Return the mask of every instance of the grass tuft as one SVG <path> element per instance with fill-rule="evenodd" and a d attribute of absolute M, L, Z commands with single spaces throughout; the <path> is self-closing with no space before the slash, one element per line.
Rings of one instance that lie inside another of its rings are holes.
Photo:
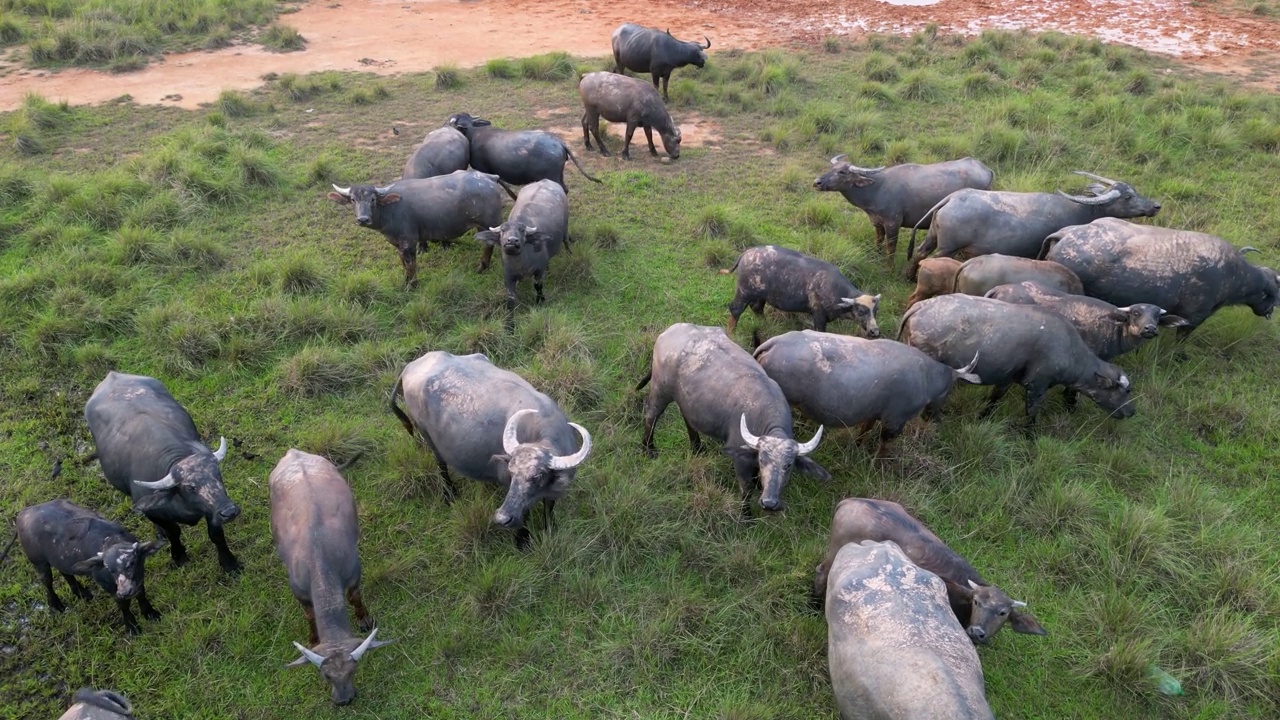
<path fill-rule="evenodd" d="M 261 44 L 269 49 L 281 52 L 291 52 L 305 49 L 307 41 L 295 28 L 279 23 L 274 23 L 264 28 L 258 39 Z"/>
<path fill-rule="evenodd" d="M 496 79 L 512 79 L 520 75 L 521 69 L 519 65 L 513 60 L 509 58 L 495 58 L 486 62 L 484 69 L 487 76 Z"/>
<path fill-rule="evenodd" d="M 563 52 L 555 52 L 520 59 L 518 63 L 521 78 L 544 81 L 558 81 L 576 78 L 577 71 L 569 55 Z"/>
<path fill-rule="evenodd" d="M 464 82 L 462 74 L 459 68 L 454 65 L 441 65 L 433 69 L 434 79 L 434 87 L 438 90 L 451 90 L 459 88 L 463 86 Z"/>

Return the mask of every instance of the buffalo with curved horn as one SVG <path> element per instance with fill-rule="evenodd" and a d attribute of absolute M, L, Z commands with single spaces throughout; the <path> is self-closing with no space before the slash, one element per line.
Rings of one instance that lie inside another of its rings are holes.
<path fill-rule="evenodd" d="M 663 99 L 669 102 L 668 85 L 672 71 L 690 64 L 702 69 L 707 61 L 705 51 L 711 47 L 711 41 L 705 35 L 706 45 L 691 41 L 679 41 L 668 32 L 627 22 L 615 29 L 611 38 L 616 73 L 623 74 L 628 70 L 639 73 L 650 73 L 654 87 L 658 89 L 660 81 Z"/>

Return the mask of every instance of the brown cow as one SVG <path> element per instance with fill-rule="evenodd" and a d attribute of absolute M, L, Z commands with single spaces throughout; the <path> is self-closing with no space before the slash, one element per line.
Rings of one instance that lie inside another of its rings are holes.
<path fill-rule="evenodd" d="M 904 311 L 916 303 L 929 298 L 953 292 L 956 275 L 963 263 L 953 258 L 947 257 L 931 257 L 921 261 L 918 270 L 916 290 L 908 297 Z"/>

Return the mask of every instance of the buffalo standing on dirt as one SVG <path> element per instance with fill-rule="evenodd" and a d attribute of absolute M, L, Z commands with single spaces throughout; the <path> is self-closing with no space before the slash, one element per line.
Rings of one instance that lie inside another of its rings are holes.
<path fill-rule="evenodd" d="M 324 458 L 291 448 L 278 462 L 269 477 L 271 535 L 277 551 L 286 568 L 291 591 L 302 607 L 309 626 L 308 646 L 293 642 L 301 656 L 287 667 L 314 664 L 331 687 L 332 703 L 345 706 L 357 695 L 353 682 L 357 664 L 367 650 L 391 643 L 378 640 L 360 591 L 361 565 L 357 549 L 358 525 L 354 496 L 338 468 Z M 353 607 L 359 627 L 370 634 L 363 640 L 352 633 L 343 596 Z"/>
<path fill-rule="evenodd" d="M 404 166 L 401 179 L 416 179 L 447 175 L 459 170 L 467 170 L 469 163 L 469 143 L 466 137 L 455 128 L 447 125 L 429 132 L 422 142 L 416 147 Z"/>
<path fill-rule="evenodd" d="M 223 525 L 239 516 L 240 508 L 228 498 L 219 467 L 228 448 L 223 437 L 216 452 L 202 443 L 190 416 L 158 379 L 112 372 L 99 384 L 85 406 L 85 416 L 96 445 L 97 455 L 106 478 L 113 487 L 132 498 L 133 508 L 153 522 L 169 542 L 173 562 L 180 566 L 188 560 L 179 525 L 193 526 L 204 519 L 209 539 L 215 545 L 222 571 L 237 574 L 241 567 L 227 545 Z"/>
<path fill-rule="evenodd" d="M 591 453 L 591 434 L 582 426 L 569 422 L 555 402 L 515 373 L 495 367 L 483 354 L 460 356 L 438 351 L 429 353 L 408 364 L 399 377 L 391 396 L 391 408 L 411 436 L 419 436 L 435 456 L 451 500 L 456 492 L 449 474 L 449 466 L 468 477 L 506 487 L 506 497 L 492 519 L 499 526 L 516 529 L 516 546 L 528 547 L 530 534 L 525 524 L 532 506 L 540 500 L 545 504 L 544 527 L 550 529 L 555 502 L 565 495 L 576 474 L 576 469 Z M 403 394 L 406 409 L 402 411 L 395 402 Z M 581 435 L 582 445 L 578 449 L 574 431 Z"/>
<path fill-rule="evenodd" d="M 582 124 L 585 148 L 591 150 L 591 134 L 595 135 L 601 154 L 606 157 L 610 154 L 599 131 L 600 118 L 612 123 L 626 123 L 626 130 L 622 158 L 630 159 L 629 149 L 636 127 L 643 128 L 652 156 L 659 155 L 653 141 L 653 131 L 657 130 L 667 153 L 673 161 L 680 156 L 681 131 L 674 123 L 656 90 L 641 80 L 609 72 L 592 72 L 581 77 L 578 88 L 584 107 Z"/>
<path fill-rule="evenodd" d="M 876 247 L 885 249 L 891 263 L 896 255 L 896 246 L 900 229 L 923 223 L 922 227 L 928 227 L 927 212 L 951 193 L 966 188 L 989 190 L 995 176 L 991 169 L 972 157 L 924 165 L 909 163 L 889 167 L 863 168 L 849 164 L 844 154 L 831 158 L 832 168 L 813 182 L 818 191 L 839 191 L 848 202 L 868 215 L 876 231 Z"/>
<path fill-rule="evenodd" d="M 162 616 L 149 603 L 144 584 L 144 560 L 164 546 L 159 540 L 142 543 L 121 525 L 63 499 L 24 508 L 17 516 L 17 539 L 25 555 L 35 568 L 47 593 L 48 604 L 54 611 L 63 612 L 67 608 L 53 589 L 53 571 L 57 570 L 67 582 L 76 596 L 85 600 L 91 599 L 92 593 L 77 580 L 75 576 L 87 576 L 116 599 L 127 633 L 136 634 L 142 630 L 130 609 L 130 600 L 136 597 L 144 618 L 158 621 Z"/>
<path fill-rule="evenodd" d="M 669 101 L 668 86 L 670 75 L 674 69 L 690 65 L 702 68 L 706 62 L 706 50 L 710 48 L 712 42 L 707 37 L 705 46 L 696 42 L 676 40 L 668 31 L 627 23 L 620 26 L 613 31 L 611 38 L 616 74 L 624 74 L 625 70 L 651 74 L 653 87 L 658 88 L 661 79 L 663 99 Z"/>
<path fill-rule="evenodd" d="M 568 147 L 559 137 L 544 131 L 512 131 L 494 128 L 489 121 L 463 113 L 451 115 L 447 122 L 458 130 L 469 140 L 470 164 L 475 170 L 496 175 L 505 182 L 517 185 L 523 185 L 546 179 L 558 183 L 567 193 L 568 189 L 564 179 L 564 163 L 570 159 L 585 178 L 597 183 L 602 181 L 586 173 Z"/>
<path fill-rule="evenodd" d="M 114 691 L 81 689 L 77 691 L 72 700 L 73 704 L 58 720 L 132 720 L 132 705 L 124 696 Z"/>
<path fill-rule="evenodd" d="M 551 258 L 567 245 L 569 212 L 567 196 L 559 185 L 549 180 L 542 180 L 523 187 L 507 220 L 499 226 L 478 232 L 475 238 L 485 245 L 478 271 L 485 271 L 490 264 L 494 246 L 501 245 L 505 288 L 507 295 L 506 306 L 508 311 L 513 310 L 516 302 L 516 283 L 527 276 L 532 278 L 536 293 L 536 303 L 544 303 L 543 280 Z"/>
<path fill-rule="evenodd" d="M 861 426 L 858 433 L 860 439 L 878 420 L 881 424 L 880 443 L 875 457 L 883 459 L 890 444 L 902 431 L 906 423 L 924 411 L 930 419 L 939 420 L 942 408 L 957 379 L 976 384 L 981 380 L 970 372 L 972 366 L 957 370 L 936 361 L 919 350 L 892 340 L 871 340 L 806 330 L 787 333 L 765 340 L 753 355 L 769 377 L 777 382 L 788 402 L 809 418 L 826 426 L 845 427 Z"/>
<path fill-rule="evenodd" d="M 1080 171 L 1075 173 L 1099 181 L 1088 188 L 1091 195 L 1081 196 L 1068 195 L 1060 191 L 1056 194 L 962 190 L 949 195 L 928 212 L 923 220 L 915 224 L 908 250 L 912 262 L 907 275 L 914 281 L 919 261 L 936 250 L 936 256 L 970 258 L 995 253 L 1030 258 L 1039 257 L 1044 238 L 1064 227 L 1086 223 L 1101 217 L 1152 217 L 1162 208 L 1159 203 L 1142 196 L 1130 185 Z M 918 256 L 914 251 L 916 232 L 931 215 L 932 220 Z"/>
<path fill-rule="evenodd" d="M 873 338 L 880 336 L 876 316 L 880 295 L 869 295 L 856 288 L 834 265 L 789 249 L 771 245 L 746 248 L 726 273 L 737 273 L 735 296 L 729 305 L 730 318 L 727 331 L 732 334 L 742 313 L 749 305 L 757 315 L 762 315 L 766 304 L 787 312 L 803 312 L 812 314 L 815 330 L 825 331 L 827 321 L 844 316 L 852 316 L 866 335 Z"/>
<path fill-rule="evenodd" d="M 761 489 L 760 506 L 768 512 L 785 508 L 781 495 L 793 467 L 827 481 L 831 477 L 824 468 L 808 457 L 817 447 L 823 432 L 822 426 L 807 443 L 795 442 L 790 405 L 776 382 L 720 328 L 679 323 L 667 328 L 655 341 L 651 368 L 636 390 L 652 382 L 644 406 L 644 449 L 652 455 L 656 450 L 653 438 L 656 423 L 668 405 L 674 400 L 684 420 L 693 452 L 702 451 L 700 432 L 723 444 L 723 451 L 732 459 L 743 500 L 743 514 L 749 513 L 749 497 L 758 476 Z"/>
<path fill-rule="evenodd" d="M 1084 292 L 1080 278 L 1069 269 L 1055 262 L 999 254 L 981 255 L 966 261 L 958 269 L 955 277 L 953 292 L 969 295 L 982 296 L 996 286 L 1025 281 L 1032 281 L 1076 296 Z"/>
<path fill-rule="evenodd" d="M 1134 415 L 1129 379 L 1119 368 L 1096 357 L 1069 321 L 1050 311 L 1031 306 L 1010 304 L 986 298 L 952 294 L 920 301 L 904 314 L 899 330 L 899 339 L 952 367 L 959 367 L 979 354 L 977 367 L 972 370 L 986 384 L 995 386 L 982 416 L 987 418 L 1013 383 L 1021 384 L 1026 390 L 1027 430 L 1031 429 L 1049 387 L 1061 384 L 1085 394 L 1114 417 L 1123 419 Z"/>
<path fill-rule="evenodd" d="M 1061 263 L 1079 274 L 1087 294 L 1118 305 L 1152 303 L 1186 320 L 1177 330 L 1183 339 L 1217 310 L 1228 305 L 1248 305 L 1257 316 L 1270 318 L 1280 297 L 1280 275 L 1274 269 L 1250 264 L 1245 259 L 1243 250 L 1218 237 L 1204 233 L 1133 224 L 1111 218 L 1064 229 L 1049 236 L 1045 242 L 1046 258 Z"/>
<path fill-rule="evenodd" d="M 947 598 L 945 583 L 932 572 L 915 565 L 896 543 L 867 541 L 840 547 L 832 563 L 825 604 L 828 629 L 828 664 L 833 693 L 841 718 L 864 720 L 946 719 L 951 720 L 992 720 L 993 716 L 985 697 L 984 681 L 977 652 L 954 617 Z"/>
<path fill-rule="evenodd" d="M 430 240 L 444 242 L 459 238 L 471 229 L 484 230 L 502 222 L 503 192 L 496 176 L 480 172 L 460 170 L 442 176 L 398 181 L 381 188 L 370 185 L 357 185 L 345 188 L 334 185 L 328 197 L 338 204 L 354 204 L 357 224 L 378 231 L 396 248 L 404 268 L 406 287 L 416 286 L 417 254 Z"/>
<path fill-rule="evenodd" d="M 1007 623 L 1015 632 L 1042 636 L 1048 634 L 1035 618 L 1024 610 L 1026 603 L 1014 600 L 998 587 L 988 584 L 975 569 L 900 505 L 889 501 L 847 497 L 837 505 L 831 527 L 827 554 L 815 571 L 813 601 L 820 603 L 827 596 L 828 573 L 841 549 L 847 544 L 867 541 L 896 543 L 913 563 L 935 574 L 945 583 L 948 600 L 956 617 L 974 643 L 988 644 Z"/>

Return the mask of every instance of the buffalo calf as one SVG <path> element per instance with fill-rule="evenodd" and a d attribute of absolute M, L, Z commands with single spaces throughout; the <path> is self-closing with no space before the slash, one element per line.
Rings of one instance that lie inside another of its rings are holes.
<path fill-rule="evenodd" d="M 746 248 L 727 273 L 737 273 L 736 293 L 729 306 L 730 319 L 727 330 L 732 333 L 741 314 L 749 306 L 759 316 L 767 304 L 786 312 L 804 312 L 812 314 L 815 330 L 825 331 L 827 321 L 849 315 L 856 319 L 863 333 L 872 338 L 880 336 L 876 316 L 880 295 L 869 295 L 856 288 L 834 265 L 789 249 L 771 245 Z"/>

